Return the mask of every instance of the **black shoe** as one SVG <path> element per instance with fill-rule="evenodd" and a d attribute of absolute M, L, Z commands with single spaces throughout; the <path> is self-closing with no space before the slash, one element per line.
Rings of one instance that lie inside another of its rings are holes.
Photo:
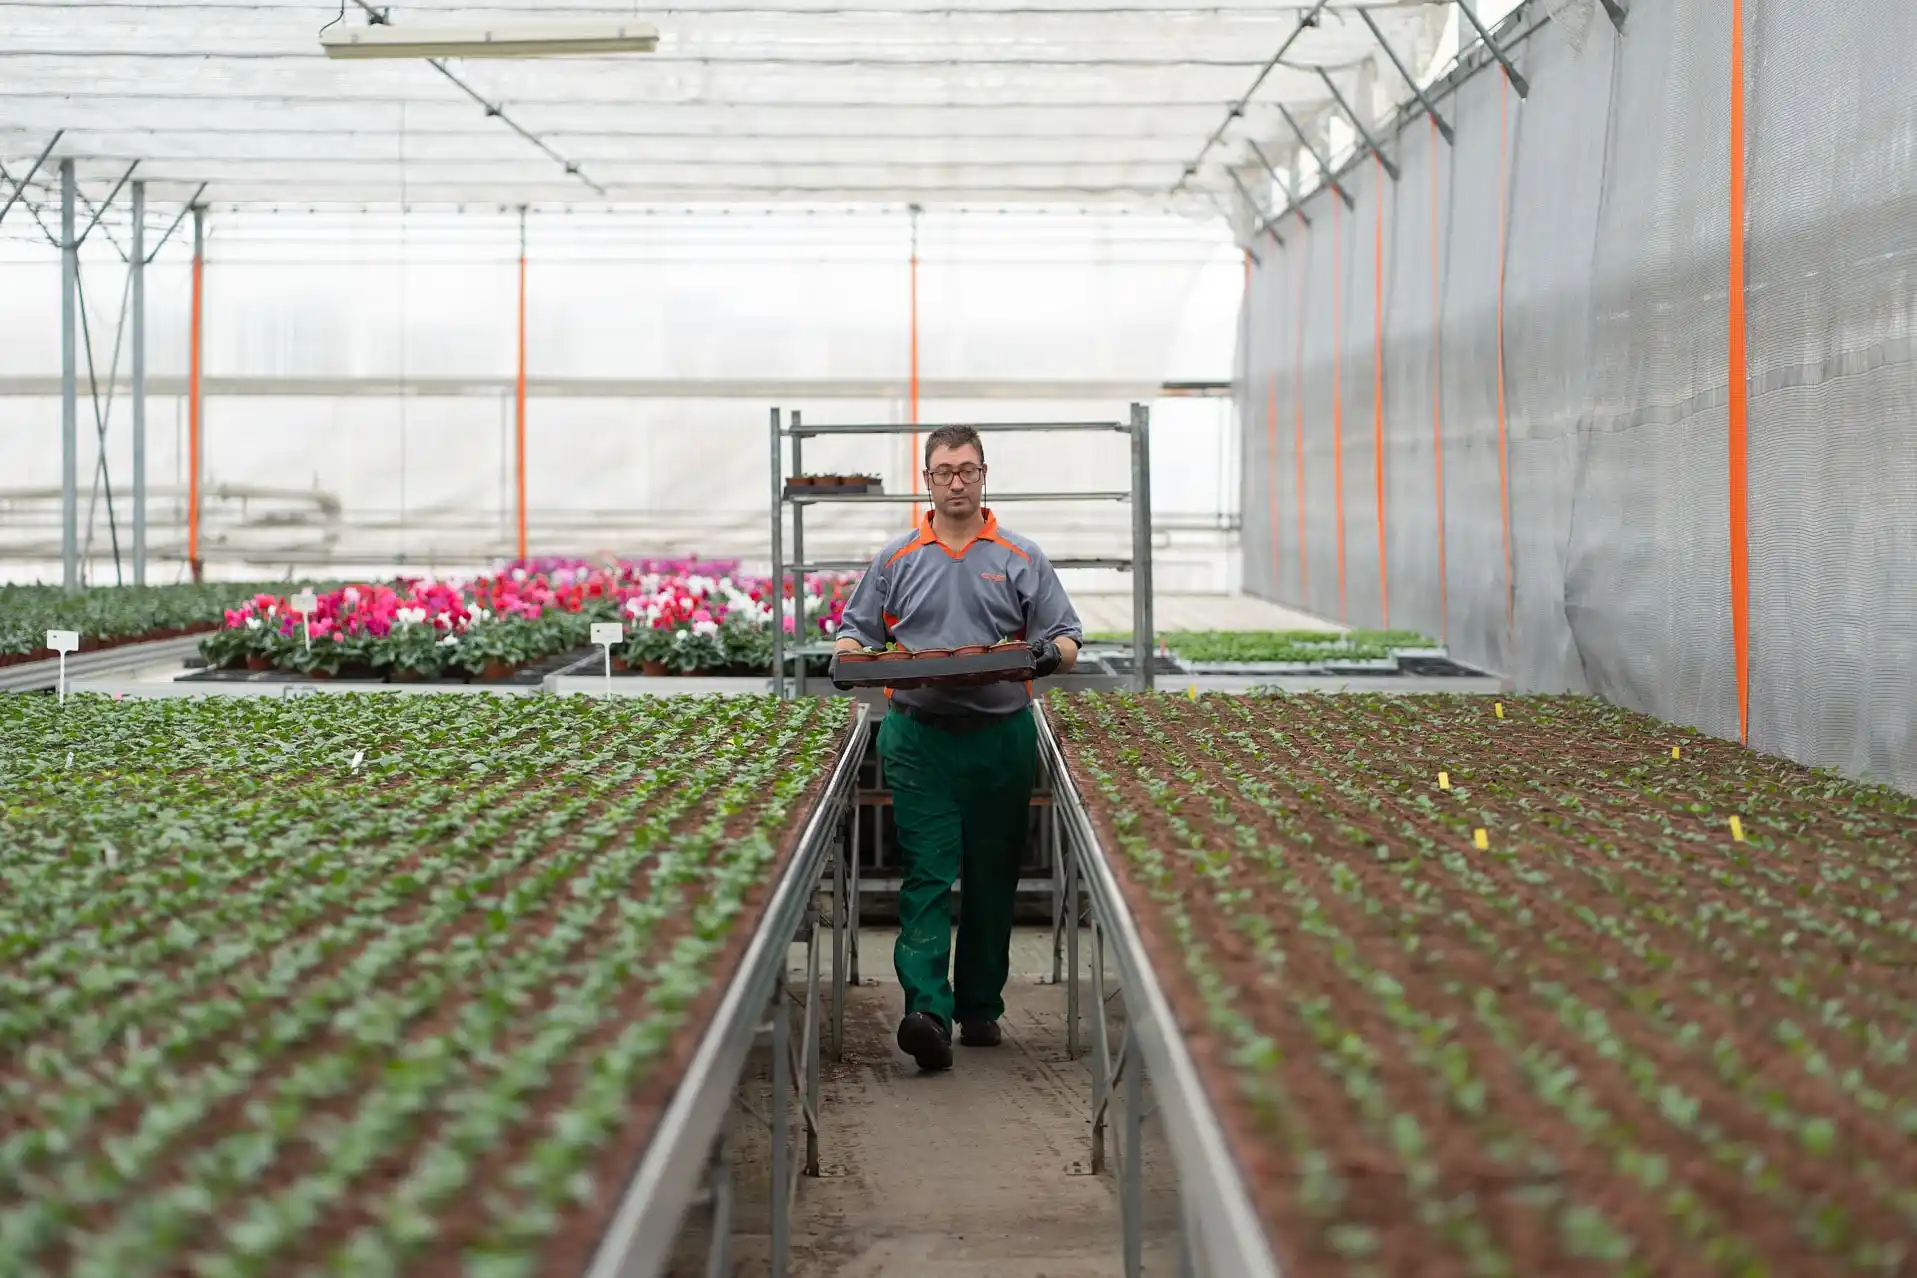
<path fill-rule="evenodd" d="M 998 1047 L 1002 1041 L 1002 1030 L 997 1020 L 960 1021 L 960 1044 L 972 1047 Z"/>
<path fill-rule="evenodd" d="M 915 1012 L 904 1016 L 897 1033 L 897 1042 L 900 1049 L 913 1058 L 922 1070 L 943 1070 L 952 1067 L 953 1057 L 949 1028 L 937 1016 L 922 1012 Z"/>

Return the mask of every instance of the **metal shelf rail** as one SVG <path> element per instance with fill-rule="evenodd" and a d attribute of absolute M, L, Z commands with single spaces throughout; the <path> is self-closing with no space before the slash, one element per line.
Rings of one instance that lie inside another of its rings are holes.
<path fill-rule="evenodd" d="M 713 1208 L 708 1273 L 730 1273 L 730 1136 L 739 1082 L 752 1047 L 770 1045 L 773 1077 L 768 1115 L 738 1104 L 771 1130 L 771 1274 L 777 1278 L 787 1273 L 794 1203 L 799 1175 L 819 1175 L 820 1055 L 823 1015 L 819 901 L 826 868 L 839 860 L 839 845 L 867 738 L 868 708 L 858 707 L 825 787 L 810 813 L 786 868 L 772 889 L 761 920 L 633 1174 L 586 1271 L 587 1278 L 648 1278 L 666 1271 L 687 1210 L 699 1200 Z M 789 990 L 788 946 L 802 939 L 808 947 L 803 991 Z M 842 1024 L 844 991 L 841 964 L 832 975 L 835 1024 Z M 835 947 L 842 953 L 845 913 L 835 899 L 832 914 Z M 803 1007 L 799 1039 L 793 1041 L 793 1005 Z M 790 1109 L 795 1090 L 800 1103 L 797 1127 Z"/>
<path fill-rule="evenodd" d="M 993 495 L 993 503 L 1130 501 L 1132 508 L 1132 546 L 1128 558 L 1060 559 L 1056 567 L 1108 567 L 1131 571 L 1133 592 L 1134 689 L 1151 688 L 1152 605 L 1149 407 L 1134 402 L 1127 421 L 968 423 L 978 432 L 1115 432 L 1129 437 L 1132 486 L 1124 491 L 1018 492 Z M 773 408 L 770 413 L 771 572 L 776 598 L 781 598 L 789 573 L 794 584 L 795 608 L 800 606 L 806 572 L 862 569 L 870 565 L 855 561 L 808 562 L 804 548 L 804 511 L 807 506 L 829 503 L 857 504 L 924 503 L 926 495 L 813 492 L 787 493 L 786 442 L 790 441 L 791 475 L 803 475 L 803 440 L 816 437 L 908 434 L 937 430 L 939 424 L 804 424 L 800 413 Z M 773 692 L 785 697 L 787 657 L 798 657 L 791 695 L 806 696 L 805 656 L 829 652 L 830 645 L 796 644 L 789 654 L 780 618 L 773 618 Z M 792 519 L 791 558 L 785 558 L 785 511 L 789 505 Z"/>
<path fill-rule="evenodd" d="M 1092 935 L 1090 1008 L 1092 1023 L 1092 1172 L 1106 1171 L 1105 1128 L 1113 1110 L 1122 1111 L 1123 1130 L 1117 1149 L 1124 1271 L 1131 1278 L 1142 1273 L 1143 1221 L 1142 1130 L 1147 1116 L 1159 1118 L 1176 1167 L 1180 1201 L 1179 1272 L 1217 1278 L 1280 1278 L 1279 1267 L 1166 997 L 1153 972 L 1136 925 L 1064 761 L 1061 749 L 1041 706 L 1037 710 L 1041 767 L 1050 778 L 1066 895 L 1064 931 L 1071 955 L 1067 976 L 1068 1051 L 1076 1056 L 1080 1005 L 1077 918 L 1088 905 Z M 1124 1024 L 1113 1056 L 1110 998 L 1123 992 Z M 1108 994 L 1105 985 L 1105 953 L 1109 944 L 1121 988 Z M 1154 1107 L 1147 1111 L 1143 1093 L 1149 1078 Z"/>

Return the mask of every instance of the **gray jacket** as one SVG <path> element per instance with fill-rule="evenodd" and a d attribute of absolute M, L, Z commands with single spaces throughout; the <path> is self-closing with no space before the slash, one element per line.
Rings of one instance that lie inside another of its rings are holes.
<path fill-rule="evenodd" d="M 881 550 L 855 590 L 843 614 L 839 633 L 876 648 L 892 639 L 911 650 L 990 644 L 1006 639 L 1082 639 L 1082 626 L 1053 568 L 1038 545 L 1001 527 L 988 507 L 982 532 L 961 550 L 955 552 L 936 539 L 929 511 L 914 530 L 894 539 Z M 1029 684 L 1003 683 L 974 688 L 897 690 L 894 704 L 937 712 L 1012 713 L 1030 704 Z"/>

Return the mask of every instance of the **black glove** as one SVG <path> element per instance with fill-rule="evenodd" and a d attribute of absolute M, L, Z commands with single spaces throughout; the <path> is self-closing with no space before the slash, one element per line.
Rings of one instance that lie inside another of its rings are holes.
<path fill-rule="evenodd" d="M 1034 660 L 1036 677 L 1046 677 L 1056 672 L 1062 663 L 1063 657 L 1056 643 L 1050 640 L 1031 641 L 1029 646 Z"/>
<path fill-rule="evenodd" d="M 844 691 L 854 690 L 855 684 L 841 681 L 838 676 L 840 669 L 840 655 L 836 653 L 832 656 L 829 666 L 829 676 L 834 687 L 839 690 Z"/>

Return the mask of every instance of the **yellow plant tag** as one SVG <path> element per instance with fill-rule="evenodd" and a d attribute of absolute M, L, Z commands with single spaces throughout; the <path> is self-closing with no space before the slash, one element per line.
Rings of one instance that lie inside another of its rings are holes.
<path fill-rule="evenodd" d="M 1677 759 L 1681 757 L 1681 748 L 1677 746 L 1673 746 L 1671 750 L 1671 756 L 1673 759 Z"/>
<path fill-rule="evenodd" d="M 1451 788 L 1448 772 L 1441 770 L 1438 774 L 1438 785 L 1441 790 L 1449 791 Z"/>
<path fill-rule="evenodd" d="M 1740 817 L 1733 814 L 1729 819 L 1729 827 L 1734 841 L 1744 842 L 1745 838 Z"/>
<path fill-rule="evenodd" d="M 1194 702 L 1198 700 L 1198 691 L 1195 684 L 1188 687 L 1188 698 Z"/>
<path fill-rule="evenodd" d="M 1476 828 L 1473 833 L 1474 846 L 1479 850 L 1488 850 L 1489 845 L 1488 832 L 1483 828 Z"/>
<path fill-rule="evenodd" d="M 1504 718 L 1504 709 L 1501 702 L 1494 702 L 1494 712 L 1496 717 L 1501 720 Z"/>

